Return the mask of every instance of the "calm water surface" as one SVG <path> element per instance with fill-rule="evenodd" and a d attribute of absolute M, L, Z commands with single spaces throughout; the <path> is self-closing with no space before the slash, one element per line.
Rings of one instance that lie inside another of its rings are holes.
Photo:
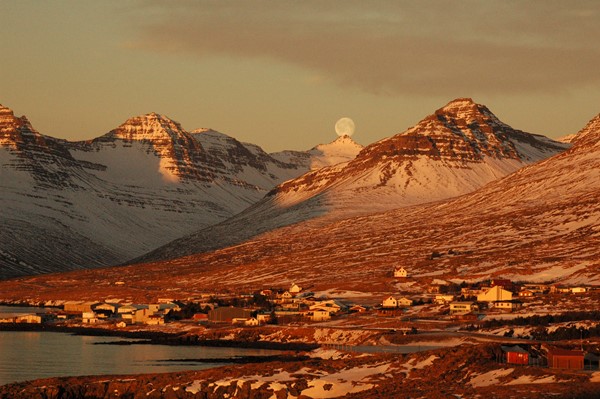
<path fill-rule="evenodd" d="M 147 345 L 94 345 L 98 343 L 131 340 L 117 337 L 102 337 L 80 336 L 54 332 L 18 332 L 0 331 L 0 386 L 9 383 L 49 377 L 90 375 L 154 373 L 203 369 L 223 365 L 221 363 L 177 362 L 164 362 L 164 360 L 181 359 L 204 359 L 278 354 L 278 351 L 240 348 L 222 348 L 187 346 Z M 0 313 L 17 312 L 13 307 L 9 311 Z"/>

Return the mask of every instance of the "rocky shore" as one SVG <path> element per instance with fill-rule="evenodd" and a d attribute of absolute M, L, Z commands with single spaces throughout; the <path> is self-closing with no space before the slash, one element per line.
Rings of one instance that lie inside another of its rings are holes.
<path fill-rule="evenodd" d="M 77 399 L 81 398 L 160 399 L 191 398 L 214 399 L 257 399 L 360 398 L 364 399 L 387 398 L 443 398 L 470 397 L 567 398 L 578 399 L 600 397 L 600 372 L 572 372 L 535 367 L 500 364 L 495 361 L 496 344 L 462 345 L 461 346 L 405 355 L 397 354 L 357 355 L 320 349 L 298 358 L 278 359 L 264 363 L 235 364 L 207 370 L 144 375 L 55 378 L 0 386 L 0 399 Z"/>

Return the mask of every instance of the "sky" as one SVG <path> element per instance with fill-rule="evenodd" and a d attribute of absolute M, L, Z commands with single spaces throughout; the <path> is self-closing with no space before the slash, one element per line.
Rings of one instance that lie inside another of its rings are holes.
<path fill-rule="evenodd" d="M 305 150 L 336 139 L 335 122 L 342 117 L 351 117 L 357 125 L 353 139 L 364 145 L 400 133 L 455 98 L 470 97 L 496 114 L 501 120 L 515 128 L 556 138 L 577 132 L 600 111 L 600 1 L 410 1 L 306 0 L 238 1 L 34 0 L 0 0 L 0 103 L 14 110 L 17 115 L 26 115 L 40 133 L 69 140 L 83 140 L 98 137 L 136 115 L 157 112 L 180 122 L 185 129 L 211 128 L 273 152 L 286 149 Z"/>

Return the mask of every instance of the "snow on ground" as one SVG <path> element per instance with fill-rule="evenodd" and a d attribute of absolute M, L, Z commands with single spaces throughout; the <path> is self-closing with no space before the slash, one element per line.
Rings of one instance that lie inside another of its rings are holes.
<path fill-rule="evenodd" d="M 505 385 L 509 385 L 532 384 L 541 384 L 552 383 L 557 382 L 555 376 L 547 376 L 543 377 L 527 375 L 523 375 L 505 384 Z"/>
<path fill-rule="evenodd" d="M 387 372 L 389 368 L 388 364 L 356 367 L 343 370 L 337 373 L 323 376 L 310 382 L 308 389 L 302 391 L 302 394 L 315 398 L 330 398 L 342 396 L 351 393 L 360 392 L 372 388 L 374 385 L 368 382 L 376 378 L 377 375 L 381 375 Z"/>
<path fill-rule="evenodd" d="M 294 382 L 299 375 L 309 380 L 308 388 L 303 390 L 301 394 L 314 398 L 330 398 L 342 396 L 346 394 L 360 392 L 372 388 L 377 377 L 386 378 L 390 376 L 383 376 L 389 369 L 389 364 L 380 364 L 378 365 L 366 365 L 345 369 L 335 373 L 329 374 L 304 368 L 292 374 L 286 371 L 280 371 L 272 375 L 266 376 L 253 375 L 233 378 L 226 378 L 212 382 L 208 385 L 216 390 L 221 386 L 229 386 L 234 382 L 240 389 L 246 381 L 251 383 L 251 388 L 256 389 L 268 382 L 268 388 L 274 391 L 272 398 L 276 398 L 275 392 L 288 388 L 284 382 Z M 194 380 L 184 390 L 195 394 L 201 390 L 204 380 Z"/>
<path fill-rule="evenodd" d="M 412 369 L 422 369 L 429 366 L 433 365 L 434 361 L 438 359 L 440 357 L 433 355 L 431 355 L 431 356 L 411 366 Z M 414 360 L 413 358 L 408 364 L 412 363 Z"/>
<path fill-rule="evenodd" d="M 340 351 L 333 349 L 318 348 L 308 353 L 308 357 L 309 356 L 313 358 L 317 358 L 335 360 L 345 358 L 349 356 L 349 354 L 345 352 Z"/>
<path fill-rule="evenodd" d="M 349 345 L 362 342 L 366 338 L 372 334 L 372 332 L 363 330 L 346 330 L 322 328 L 317 328 L 314 332 L 313 338 L 315 342 L 336 344 L 343 343 Z"/>
<path fill-rule="evenodd" d="M 369 292 L 351 291 L 347 290 L 331 289 L 320 291 L 315 291 L 313 296 L 317 297 L 338 298 L 351 298 L 368 297 L 372 297 L 373 294 Z"/>
<path fill-rule="evenodd" d="M 525 279 L 530 282 L 535 283 L 543 283 L 549 281 L 558 281 L 565 278 L 567 276 L 575 275 L 578 271 L 587 269 L 588 264 L 583 262 L 571 267 L 565 267 L 562 265 L 551 266 L 547 264 L 542 264 L 537 267 L 538 271 L 531 274 L 515 273 L 517 274 L 507 274 L 503 277 L 514 281 L 519 281 Z"/>
<path fill-rule="evenodd" d="M 477 375 L 468 382 L 474 387 L 483 387 L 487 386 L 496 385 L 499 383 L 499 379 L 504 377 L 512 373 L 515 370 L 511 368 L 512 369 L 500 369 L 489 371 L 489 372 Z"/>

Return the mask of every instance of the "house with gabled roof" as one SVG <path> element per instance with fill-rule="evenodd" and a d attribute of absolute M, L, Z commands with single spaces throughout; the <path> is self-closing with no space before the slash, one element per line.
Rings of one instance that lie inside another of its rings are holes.
<path fill-rule="evenodd" d="M 389 296 L 382 301 L 382 307 L 387 309 L 396 308 L 398 307 L 398 303 L 397 299 L 392 296 Z"/>
<path fill-rule="evenodd" d="M 399 278 L 404 278 L 408 277 L 408 273 L 407 270 L 400 266 L 396 266 L 394 269 L 394 277 Z"/>
<path fill-rule="evenodd" d="M 296 284 L 294 283 L 293 282 L 289 290 L 288 291 L 292 294 L 296 294 L 302 291 L 302 288 Z"/>
<path fill-rule="evenodd" d="M 473 312 L 478 310 L 478 306 L 475 302 L 467 301 L 454 301 L 456 302 L 451 302 L 449 306 L 450 306 L 449 311 L 451 315 L 461 314 L 465 314 Z"/>
<path fill-rule="evenodd" d="M 502 287 L 498 285 L 489 289 L 483 293 L 477 296 L 477 301 L 482 302 L 508 301 L 511 301 L 513 294 L 509 291 L 502 288 Z"/>
<path fill-rule="evenodd" d="M 413 305 L 413 300 L 409 298 L 405 297 L 402 297 L 397 299 L 397 303 L 398 307 L 409 307 Z"/>

